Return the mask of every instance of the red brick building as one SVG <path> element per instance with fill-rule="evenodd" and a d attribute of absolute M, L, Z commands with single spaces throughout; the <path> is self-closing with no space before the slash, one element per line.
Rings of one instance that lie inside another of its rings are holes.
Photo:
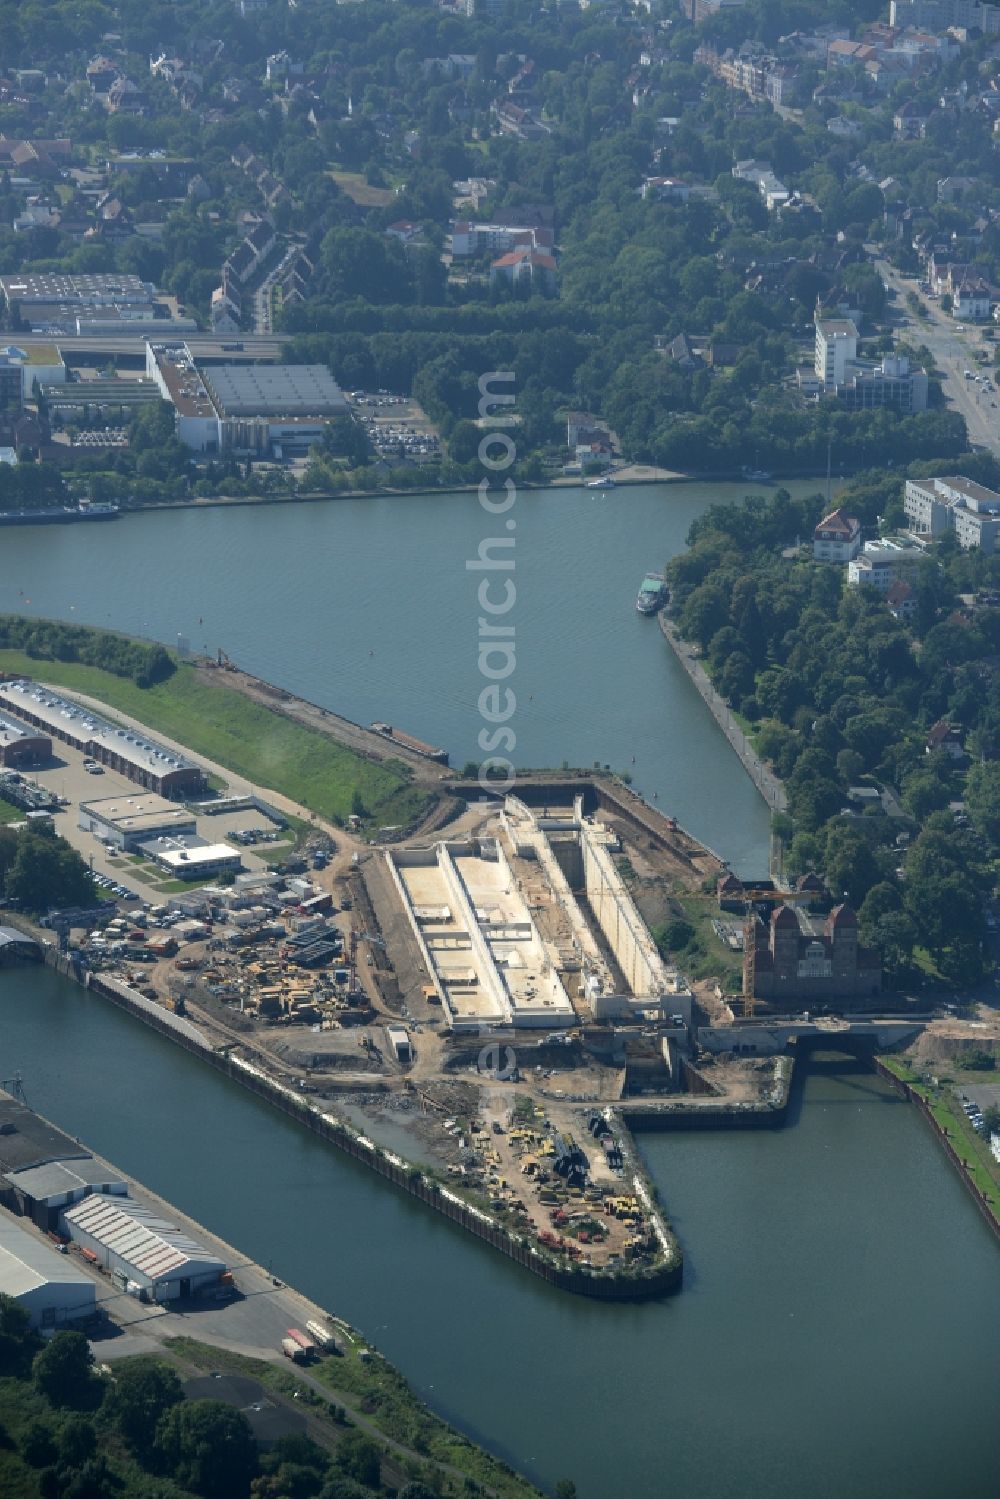
<path fill-rule="evenodd" d="M 832 910 L 819 933 L 802 926 L 793 907 L 783 904 L 772 913 L 769 928 L 755 918 L 744 956 L 744 994 L 766 999 L 795 1001 L 806 1005 L 831 1000 L 872 998 L 881 992 L 881 965 L 877 954 L 859 943 L 857 916 L 851 907 L 843 903 Z"/>

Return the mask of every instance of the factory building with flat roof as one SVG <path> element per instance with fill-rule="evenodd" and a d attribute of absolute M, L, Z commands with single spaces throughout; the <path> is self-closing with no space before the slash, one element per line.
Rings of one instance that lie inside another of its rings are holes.
<path fill-rule="evenodd" d="M 96 1315 L 96 1286 L 94 1280 L 28 1229 L 0 1211 L 0 1293 L 10 1296 L 28 1315 L 32 1329 L 61 1328 L 73 1323 L 88 1321 Z"/>
<path fill-rule="evenodd" d="M 173 877 L 188 880 L 206 880 L 224 873 L 236 873 L 243 869 L 241 855 L 228 844 L 222 843 L 209 844 L 198 838 L 182 838 L 174 836 L 151 839 L 139 845 L 140 852 Z"/>
<path fill-rule="evenodd" d="M 33 728 L 0 710 L 0 767 L 11 768 L 42 763 L 50 759 L 52 754 L 51 738 L 38 732 Z"/>
<path fill-rule="evenodd" d="M 134 852 L 141 844 L 161 836 L 193 836 L 196 832 L 196 819 L 185 807 L 180 807 L 155 793 L 138 793 L 134 796 L 119 796 L 79 803 L 79 827 L 125 852 Z"/>
<path fill-rule="evenodd" d="M 61 1230 L 111 1276 L 114 1285 L 146 1301 L 164 1302 L 193 1295 L 221 1284 L 227 1265 L 177 1227 L 131 1199 L 90 1196 L 61 1214 Z"/>
<path fill-rule="evenodd" d="M 17 273 L 0 276 L 0 289 L 10 310 L 19 305 L 24 308 L 40 305 L 59 304 L 72 305 L 82 308 L 112 305 L 145 305 L 156 297 L 156 287 L 133 274 L 110 273 L 69 274 L 26 270 Z"/>
<path fill-rule="evenodd" d="M 91 710 L 28 679 L 0 682 L 0 708 L 9 709 L 19 718 L 42 729 L 53 738 L 70 745 L 104 765 L 116 770 L 150 791 L 174 798 L 203 790 L 206 781 L 203 770 L 180 752 L 167 749 L 133 730 L 103 719 Z"/>
<path fill-rule="evenodd" d="M 197 363 L 186 345 L 147 343 L 146 371 L 175 410 L 178 439 L 195 451 L 284 456 L 292 452 L 304 452 L 320 439 L 329 420 L 350 410 L 347 400 L 325 365 L 262 365 L 224 364 L 210 367 Z"/>

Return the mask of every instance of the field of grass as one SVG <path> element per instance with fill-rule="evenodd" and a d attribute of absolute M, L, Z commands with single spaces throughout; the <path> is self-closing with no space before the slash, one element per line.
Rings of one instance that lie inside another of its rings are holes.
<path fill-rule="evenodd" d="M 313 730 L 285 718 L 233 690 L 204 682 L 191 665 L 182 662 L 169 680 L 144 689 L 100 669 L 73 663 L 36 660 L 19 651 L 1 650 L 0 671 L 32 677 L 91 696 L 185 746 L 195 755 L 205 756 L 263 788 L 278 791 L 325 818 L 343 823 L 360 806 L 366 826 L 408 825 L 426 806 L 426 794 L 412 785 L 411 770 L 400 762 L 370 762 Z"/>
<path fill-rule="evenodd" d="M 677 901 L 683 909 L 685 919 L 694 927 L 696 934 L 696 946 L 677 955 L 678 964 L 689 978 L 698 979 L 718 977 L 727 993 L 740 993 L 742 985 L 742 953 L 734 951 L 719 939 L 712 925 L 714 919 L 721 919 L 731 924 L 742 925 L 742 918 L 727 912 L 720 912 L 716 896 L 691 893 L 676 896 Z"/>
<path fill-rule="evenodd" d="M 400 1374 L 379 1356 L 364 1362 L 358 1355 L 358 1347 L 347 1343 L 344 1357 L 324 1356 L 310 1366 L 308 1373 L 328 1390 L 334 1404 L 339 1394 L 350 1407 L 360 1411 L 389 1438 L 430 1460 L 449 1464 L 508 1499 L 538 1499 L 539 1491 L 514 1471 L 431 1413 L 414 1395 Z M 170 1338 L 165 1345 L 186 1361 L 204 1368 L 251 1375 L 269 1387 L 288 1395 L 303 1384 L 292 1371 L 184 1338 Z M 433 1491 L 448 1494 L 455 1492 L 450 1479 L 440 1474 L 445 1487 Z"/>
<path fill-rule="evenodd" d="M 25 813 L 23 809 L 19 808 L 8 802 L 0 799 L 0 826 L 10 823 L 20 821 L 24 819 Z"/>
<path fill-rule="evenodd" d="M 381 207 L 390 204 L 394 198 L 394 194 L 390 189 L 373 187 L 367 183 L 363 174 L 339 170 L 330 170 L 328 174 L 338 185 L 344 193 L 360 206 L 367 207 Z"/>

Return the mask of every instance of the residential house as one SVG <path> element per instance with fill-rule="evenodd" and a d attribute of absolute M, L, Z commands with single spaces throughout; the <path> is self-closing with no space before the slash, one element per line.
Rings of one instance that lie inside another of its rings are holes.
<path fill-rule="evenodd" d="M 942 178 L 937 181 L 936 188 L 936 198 L 938 203 L 951 203 L 959 201 L 975 191 L 978 185 L 977 179 L 966 176 L 956 175 Z"/>
<path fill-rule="evenodd" d="M 735 163 L 731 174 L 738 179 L 749 182 L 756 186 L 769 211 L 774 211 L 788 201 L 790 194 L 787 188 L 775 175 L 769 163 L 752 159 Z"/>
<path fill-rule="evenodd" d="M 404 245 L 412 243 L 421 234 L 421 228 L 419 224 L 413 221 L 405 220 L 400 220 L 388 225 L 384 232 L 387 236 L 395 238 Z"/>
<path fill-rule="evenodd" d="M 707 353 L 707 360 L 709 365 L 714 368 L 724 368 L 733 366 L 739 362 L 745 352 L 745 346 L 736 343 L 715 341 L 709 347 Z"/>
<path fill-rule="evenodd" d="M 552 130 L 531 110 L 515 103 L 508 98 L 504 98 L 491 104 L 491 112 L 495 117 L 501 132 L 514 135 L 524 140 L 534 140 L 550 135 Z"/>
<path fill-rule="evenodd" d="M 117 114 L 142 115 L 145 108 L 145 97 L 136 84 L 124 75 L 119 75 L 112 83 L 105 97 L 106 107 L 109 113 Z"/>
<path fill-rule="evenodd" d="M 527 247 L 520 247 L 493 261 L 490 270 L 491 286 L 505 280 L 515 288 L 528 288 L 548 294 L 555 292 L 557 279 L 557 266 L 553 256 Z"/>
<path fill-rule="evenodd" d="M 925 753 L 930 754 L 940 751 L 948 755 L 952 760 L 961 761 L 965 759 L 961 728 L 942 719 L 936 722 L 928 732 L 925 743 Z"/>
<path fill-rule="evenodd" d="M 857 556 L 861 547 L 861 524 L 857 517 L 849 515 L 842 509 L 838 508 L 823 518 L 813 531 L 813 556 L 815 561 L 847 563 Z"/>
<path fill-rule="evenodd" d="M 885 596 L 887 606 L 891 614 L 898 620 L 908 619 L 915 611 L 917 603 L 917 596 L 913 586 L 902 578 L 898 578 L 888 589 Z"/>
<path fill-rule="evenodd" d="M 875 46 L 858 41 L 837 39 L 831 41 L 827 49 L 827 66 L 829 70 L 863 65 L 877 56 Z"/>
<path fill-rule="evenodd" d="M 120 70 L 117 64 L 104 55 L 96 55 L 88 64 L 86 70 L 86 77 L 87 83 L 93 93 L 98 96 L 106 96 L 115 80 L 119 76 Z"/>
<path fill-rule="evenodd" d="M 955 286 L 952 292 L 952 314 L 955 319 L 971 321 L 984 321 L 990 318 L 993 302 L 991 287 L 981 277 L 968 277 Z"/>
<path fill-rule="evenodd" d="M 672 341 L 669 346 L 669 358 L 683 370 L 689 372 L 701 367 L 703 363 L 701 356 L 693 349 L 686 333 L 680 333 Z"/>
<path fill-rule="evenodd" d="M 687 202 L 690 196 L 690 186 L 678 178 L 658 176 L 645 178 L 641 190 L 641 195 L 644 200 L 650 198 L 661 201 Z"/>
<path fill-rule="evenodd" d="M 929 112 L 914 101 L 909 100 L 898 108 L 893 117 L 894 134 L 898 139 L 907 140 L 923 139 L 926 133 Z"/>
<path fill-rule="evenodd" d="M 567 433 L 566 442 L 568 448 L 574 449 L 582 445 L 604 442 L 610 444 L 610 435 L 597 416 L 587 412 L 571 411 L 566 414 Z"/>

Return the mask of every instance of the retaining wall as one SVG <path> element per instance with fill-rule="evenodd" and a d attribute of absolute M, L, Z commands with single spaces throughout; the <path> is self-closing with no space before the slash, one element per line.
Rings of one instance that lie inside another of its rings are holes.
<path fill-rule="evenodd" d="M 923 1096 L 908 1083 L 900 1079 L 876 1056 L 874 1063 L 876 1072 L 908 1100 L 913 1103 L 934 1132 L 939 1142 L 996 1238 L 1000 1241 L 1000 1223 L 987 1199 L 966 1169 L 962 1158 L 956 1150 L 949 1136 L 933 1114 L 930 1106 Z"/>

